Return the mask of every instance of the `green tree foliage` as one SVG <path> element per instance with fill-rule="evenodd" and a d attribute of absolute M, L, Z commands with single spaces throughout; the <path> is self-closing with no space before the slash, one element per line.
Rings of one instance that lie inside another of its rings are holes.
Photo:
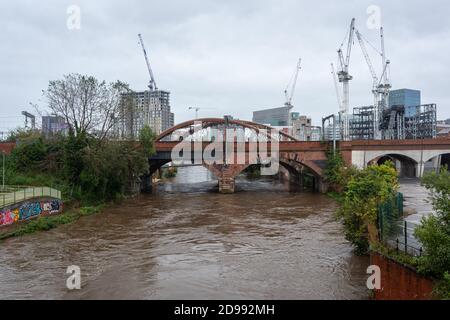
<path fill-rule="evenodd" d="M 355 167 L 351 166 L 347 167 L 342 157 L 341 151 L 337 150 L 333 152 L 333 150 L 328 150 L 327 155 L 327 166 L 324 171 L 325 178 L 327 182 L 331 184 L 333 189 L 344 190 L 349 182 L 350 178 L 356 174 L 357 170 Z"/>
<path fill-rule="evenodd" d="M 415 231 L 415 235 L 423 245 L 424 249 L 424 253 L 419 260 L 419 271 L 432 275 L 440 279 L 444 279 L 447 273 L 447 288 L 450 288 L 450 278 L 448 274 L 450 273 L 450 172 L 445 168 L 439 173 L 433 173 L 426 175 L 423 179 L 423 183 L 431 192 L 431 198 L 435 214 L 422 219 L 421 225 Z"/>
<path fill-rule="evenodd" d="M 343 183 L 342 178 L 342 174 L 344 170 L 345 166 L 345 164 L 341 154 L 339 150 L 334 151 L 332 150 L 328 150 L 327 153 L 327 166 L 324 171 L 324 174 L 327 181 L 334 184 L 341 184 Z"/>
<path fill-rule="evenodd" d="M 144 155 L 148 157 L 152 155 L 156 152 L 154 145 L 154 142 L 156 138 L 156 135 L 148 125 L 146 125 L 140 130 L 139 135 L 139 140 L 143 149 Z"/>
<path fill-rule="evenodd" d="M 375 241 L 374 235 L 370 233 L 370 228 L 376 226 L 378 207 L 396 195 L 398 187 L 397 172 L 390 162 L 382 165 L 370 166 L 363 170 L 354 171 L 350 177 L 344 191 L 341 208 L 338 211 L 338 216 L 342 221 L 344 226 L 346 239 L 350 241 L 355 247 L 356 254 L 363 254 L 367 252 L 371 241 Z"/>
<path fill-rule="evenodd" d="M 8 158 L 9 172 L 7 183 L 16 184 L 30 184 L 34 185 L 42 183 L 46 185 L 57 182 L 68 199 L 84 200 L 90 202 L 101 202 L 105 200 L 111 200 L 133 191 L 134 186 L 138 183 L 141 176 L 148 173 L 149 167 L 148 157 L 154 150 L 153 142 L 154 134 L 146 128 L 142 136 L 142 143 L 127 141 L 115 141 L 101 140 L 96 137 L 89 137 L 83 134 L 75 135 L 71 133 L 66 137 L 60 137 L 52 139 L 47 139 L 41 136 L 28 137 L 25 141 L 19 140 L 18 146 Z M 47 178 L 38 181 L 35 177 L 42 176 Z"/>

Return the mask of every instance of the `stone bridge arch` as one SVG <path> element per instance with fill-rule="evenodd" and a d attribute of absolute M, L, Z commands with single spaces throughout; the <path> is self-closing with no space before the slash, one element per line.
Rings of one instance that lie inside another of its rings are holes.
<path fill-rule="evenodd" d="M 417 177 L 418 173 L 420 160 L 418 162 L 416 159 L 412 158 L 408 155 L 400 153 L 383 153 L 372 159 L 368 161 L 367 165 L 374 164 L 380 164 L 384 163 L 389 160 L 393 162 L 400 177 Z"/>

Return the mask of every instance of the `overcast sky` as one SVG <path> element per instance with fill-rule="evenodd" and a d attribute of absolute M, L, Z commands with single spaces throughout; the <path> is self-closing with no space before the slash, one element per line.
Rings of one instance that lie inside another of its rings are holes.
<path fill-rule="evenodd" d="M 337 101 L 330 69 L 330 62 L 338 63 L 336 51 L 348 30 L 351 17 L 357 18 L 357 28 L 376 48 L 380 47 L 378 30 L 367 28 L 367 8 L 372 5 L 380 6 L 385 35 L 387 56 L 391 61 L 391 80 L 394 88 L 410 88 L 422 90 L 422 103 L 438 103 L 438 118 L 450 118 L 450 4 L 447 0 L 415 1 L 367 1 L 363 0 L 329 1 L 322 0 L 310 1 L 237 1 L 138 1 L 134 0 L 120 1 L 2 0 L 0 4 L 0 131 L 13 128 L 23 123 L 21 110 L 33 111 L 30 102 L 46 107 L 41 92 L 48 86 L 48 81 L 61 78 L 63 74 L 76 72 L 91 75 L 106 81 L 122 80 L 129 83 L 134 90 L 146 90 L 149 78 L 137 35 L 142 32 L 158 87 L 171 92 L 171 104 L 176 123 L 194 118 L 194 111 L 187 110 L 189 106 L 203 108 L 198 115 L 202 117 L 232 115 L 241 119 L 251 120 L 253 110 L 281 106 L 284 102 L 284 90 L 292 75 L 299 57 L 303 63 L 293 101 L 295 111 L 311 116 L 315 124 L 319 124 L 322 116 L 337 112 Z M 356 42 L 353 48 L 350 71 L 354 78 L 350 86 L 350 107 L 372 104 L 371 77 L 359 46 Z M 81 10 L 80 29 L 69 29 L 67 8 L 76 4 Z M 369 53 L 378 72 L 381 68 L 380 56 L 368 45 Z"/>

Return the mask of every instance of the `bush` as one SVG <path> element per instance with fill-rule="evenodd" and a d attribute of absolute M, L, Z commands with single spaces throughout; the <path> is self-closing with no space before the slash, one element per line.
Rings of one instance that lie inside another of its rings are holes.
<path fill-rule="evenodd" d="M 343 194 L 341 206 L 337 213 L 338 218 L 343 222 L 345 235 L 346 239 L 354 245 L 356 254 L 363 254 L 368 252 L 370 244 L 377 242 L 376 226 L 378 209 L 379 205 L 384 203 L 391 199 L 396 195 L 398 187 L 397 176 L 397 172 L 390 163 L 377 166 L 371 166 L 363 170 L 356 171 L 350 177 Z"/>
<path fill-rule="evenodd" d="M 423 273 L 428 274 L 443 280 L 447 281 L 446 289 L 450 288 L 448 284 L 450 268 L 450 172 L 445 168 L 439 173 L 433 173 L 426 175 L 423 179 L 423 183 L 431 192 L 431 198 L 435 214 L 422 219 L 421 225 L 415 231 L 415 236 L 419 239 L 422 244 L 424 249 L 424 253 L 419 260 L 419 270 Z M 450 297 L 450 290 L 445 294 Z"/>
<path fill-rule="evenodd" d="M 88 136 L 84 134 L 75 135 L 71 133 L 66 137 L 60 136 L 50 139 L 37 135 L 26 136 L 18 142 L 18 146 L 8 158 L 8 173 L 6 183 L 16 185 L 53 186 L 61 190 L 65 200 L 78 200 L 89 204 L 93 204 L 116 199 L 134 191 L 134 186 L 142 175 L 148 173 L 149 169 L 148 156 L 154 152 L 153 140 L 155 136 L 149 128 L 145 127 L 142 131 L 140 143 L 121 141 L 110 141 Z"/>

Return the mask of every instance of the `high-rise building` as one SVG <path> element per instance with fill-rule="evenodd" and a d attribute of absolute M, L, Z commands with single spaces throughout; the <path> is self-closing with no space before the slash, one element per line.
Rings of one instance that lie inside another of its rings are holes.
<path fill-rule="evenodd" d="M 254 111 L 252 121 L 258 123 L 272 126 L 276 126 L 285 127 L 289 126 L 289 120 L 291 107 L 280 107 L 279 108 L 275 108 L 262 110 Z"/>
<path fill-rule="evenodd" d="M 133 139 L 137 138 L 142 127 L 148 125 L 157 134 L 159 134 L 170 127 L 174 126 L 174 115 L 171 111 L 170 104 L 170 92 L 159 90 L 151 91 L 147 90 L 145 91 L 123 94 L 121 104 L 122 112 L 115 129 L 115 134 L 121 138 Z"/>
<path fill-rule="evenodd" d="M 42 134 L 47 137 L 53 135 L 60 134 L 64 135 L 68 133 L 69 125 L 68 125 L 63 117 L 59 116 L 51 115 L 53 116 L 42 116 Z"/>
<path fill-rule="evenodd" d="M 311 118 L 303 115 L 302 115 L 295 118 L 297 119 L 292 120 L 292 132 L 293 136 L 301 141 L 312 141 L 313 128 L 312 125 Z"/>
<path fill-rule="evenodd" d="M 394 90 L 390 91 L 389 96 L 389 107 L 398 106 L 404 106 L 405 110 L 405 118 L 416 116 L 420 111 L 421 99 L 421 91 L 417 90 L 407 89 L 400 89 L 398 90 Z"/>

